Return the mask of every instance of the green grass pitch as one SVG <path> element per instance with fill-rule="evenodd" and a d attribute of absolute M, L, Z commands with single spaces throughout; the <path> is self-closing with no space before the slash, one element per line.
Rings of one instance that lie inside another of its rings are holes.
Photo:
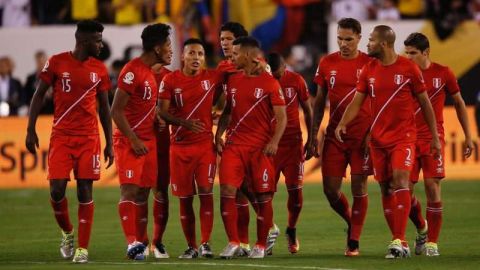
<path fill-rule="evenodd" d="M 345 241 L 345 223 L 329 208 L 320 184 L 307 184 L 304 188 L 304 206 L 297 232 L 301 245 L 300 253 L 294 255 L 288 254 L 284 233 L 287 215 L 286 206 L 286 193 L 284 185 L 280 185 L 275 198 L 275 221 L 283 231 L 274 249 L 274 256 L 261 260 L 243 259 L 223 260 L 217 258 L 213 259 L 180 260 L 176 258 L 186 247 L 179 220 L 177 199 L 171 197 L 170 218 L 164 238 L 171 259 L 156 261 L 151 257 L 146 262 L 135 263 L 124 258 L 126 246 L 121 229 L 117 211 L 119 188 L 98 188 L 93 192 L 96 205 L 93 229 L 89 250 L 91 262 L 87 265 L 74 265 L 60 258 L 58 248 L 60 237 L 60 232 L 55 223 L 48 199 L 48 189 L 0 190 L 0 269 L 184 269 L 188 268 L 201 269 L 310 269 L 423 269 L 427 270 L 450 269 L 480 269 L 480 230 L 478 226 L 480 222 L 480 181 L 444 181 L 442 188 L 444 203 L 444 221 L 439 244 L 441 256 L 436 259 L 413 255 L 411 259 L 393 260 L 383 259 L 390 236 L 382 213 L 378 186 L 374 183 L 369 184 L 369 210 L 361 241 L 361 256 L 357 258 L 347 258 L 343 256 Z M 227 242 L 219 212 L 218 185 L 215 191 L 215 221 L 211 244 L 217 255 Z M 68 193 L 72 222 L 76 224 L 76 207 L 75 190 L 69 188 Z M 417 194 L 425 210 L 425 199 L 422 183 L 417 186 Z M 413 250 L 414 228 L 410 221 L 408 229 L 408 238 Z M 251 242 L 255 237 L 255 218 L 251 217 L 250 230 Z M 350 194 L 347 181 L 344 185 L 345 194 Z M 197 220 L 197 239 L 199 236 L 199 224 Z"/>

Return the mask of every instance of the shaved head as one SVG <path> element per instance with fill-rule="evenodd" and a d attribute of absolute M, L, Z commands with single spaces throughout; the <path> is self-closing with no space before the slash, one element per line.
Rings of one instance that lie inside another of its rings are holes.
<path fill-rule="evenodd" d="M 395 33 L 392 28 L 386 25 L 379 25 L 374 28 L 373 32 L 376 32 L 380 41 L 386 42 L 387 46 L 391 48 L 394 46 L 395 40 L 396 38 Z"/>

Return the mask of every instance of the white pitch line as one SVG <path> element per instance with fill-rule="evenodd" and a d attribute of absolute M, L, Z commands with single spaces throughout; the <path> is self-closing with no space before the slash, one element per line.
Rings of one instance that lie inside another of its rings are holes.
<path fill-rule="evenodd" d="M 354 269 L 338 268 L 334 268 L 311 266 L 295 266 L 275 265 L 249 264 L 222 263 L 218 263 L 198 262 L 194 263 L 170 262 L 116 262 L 94 261 L 89 261 L 88 265 L 89 264 L 114 265 L 195 265 L 206 266 L 229 267 L 235 266 L 238 267 L 243 267 L 264 268 L 287 269 L 294 269 L 317 270 L 352 270 Z M 9 261 L 0 263 L 1 264 L 38 264 L 42 265 L 53 264 L 60 264 L 67 265 L 71 263 L 66 262 L 52 262 L 30 261 Z"/>

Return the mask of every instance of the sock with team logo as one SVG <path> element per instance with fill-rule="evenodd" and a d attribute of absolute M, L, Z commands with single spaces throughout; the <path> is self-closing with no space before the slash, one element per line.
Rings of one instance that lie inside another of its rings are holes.
<path fill-rule="evenodd" d="M 258 201 L 257 228 L 257 240 L 256 244 L 262 247 L 266 247 L 266 244 L 269 230 L 273 224 L 273 212 L 272 201 L 273 200 L 269 199 L 265 201 Z"/>
<path fill-rule="evenodd" d="M 130 244 L 136 241 L 136 208 L 137 208 L 134 202 L 132 201 L 120 201 L 118 205 L 118 209 L 122 228 L 128 244 Z"/>
<path fill-rule="evenodd" d="M 382 204 L 383 208 L 384 216 L 387 222 L 389 228 L 391 232 L 392 236 L 395 235 L 395 229 L 394 222 L 395 218 L 394 211 L 394 207 L 396 204 L 396 199 L 395 194 L 391 194 L 386 196 L 382 194 Z"/>
<path fill-rule="evenodd" d="M 197 248 L 196 240 L 195 219 L 195 214 L 193 210 L 193 195 L 188 197 L 179 197 L 180 201 L 180 218 L 182 227 L 187 243 L 189 247 Z"/>
<path fill-rule="evenodd" d="M 238 233 L 239 239 L 241 243 L 248 244 L 249 242 L 249 223 L 250 219 L 249 206 L 249 200 L 244 197 L 240 198 L 236 198 L 236 206 L 238 217 L 237 221 Z"/>
<path fill-rule="evenodd" d="M 136 219 L 137 222 L 136 227 L 136 239 L 141 242 L 145 244 L 148 244 L 149 240 L 148 239 L 147 229 L 148 221 L 148 202 L 142 202 L 140 203 L 136 203 L 137 218 Z"/>
<path fill-rule="evenodd" d="M 288 213 L 288 228 L 295 228 L 303 205 L 303 192 L 302 187 L 297 187 L 289 189 L 288 190 L 288 199 L 287 203 Z"/>
<path fill-rule="evenodd" d="M 441 201 L 437 202 L 427 202 L 427 208 L 426 215 L 428 223 L 429 228 L 428 229 L 428 241 L 431 242 L 437 243 L 442 223 L 442 214 L 443 210 L 442 203 Z"/>
<path fill-rule="evenodd" d="M 425 220 L 422 215 L 422 211 L 420 202 L 417 199 L 414 195 L 412 195 L 411 204 L 411 209 L 409 215 L 410 220 L 412 221 L 417 229 L 423 229 L 425 226 Z"/>
<path fill-rule="evenodd" d="M 358 196 L 353 196 L 352 212 L 351 219 L 351 226 L 349 239 L 359 241 L 365 220 L 368 207 L 368 194 Z"/>
<path fill-rule="evenodd" d="M 64 197 L 64 198 L 57 202 L 50 198 L 50 202 L 53 209 L 56 221 L 60 228 L 65 232 L 72 232 L 73 230 L 73 226 L 70 221 L 69 214 L 68 205 L 68 201 L 66 197 Z"/>
<path fill-rule="evenodd" d="M 199 194 L 200 204 L 200 212 L 201 234 L 201 243 L 209 242 L 213 226 L 213 221 L 214 217 L 213 212 L 213 193 L 208 193 L 210 194 Z"/>
<path fill-rule="evenodd" d="M 163 239 L 163 236 L 169 216 L 169 203 L 168 199 L 163 199 L 159 200 L 156 198 L 154 198 L 153 213 L 154 220 L 154 224 L 153 243 L 158 244 L 162 243 Z"/>
<path fill-rule="evenodd" d="M 93 220 L 94 208 L 94 203 L 95 202 L 91 201 L 87 203 L 79 203 L 78 210 L 78 247 L 88 249 L 88 248 Z"/>
<path fill-rule="evenodd" d="M 411 207 L 411 198 L 410 191 L 407 187 L 407 189 L 401 189 L 394 191 L 396 199 L 396 204 L 394 210 L 395 219 L 394 221 L 395 227 L 395 231 L 396 235 L 394 235 L 394 239 L 399 239 L 405 242 L 405 234 L 409 215 Z"/>
<path fill-rule="evenodd" d="M 235 203 L 235 196 L 231 197 L 221 196 L 221 205 L 220 203 L 222 219 L 224 224 L 225 230 L 230 243 L 239 244 L 239 239 L 238 235 L 237 222 L 238 215 L 237 214 L 237 209 Z"/>

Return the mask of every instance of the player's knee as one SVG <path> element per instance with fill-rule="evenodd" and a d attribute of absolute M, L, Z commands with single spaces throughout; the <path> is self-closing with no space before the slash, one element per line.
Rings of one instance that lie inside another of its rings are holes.
<path fill-rule="evenodd" d="M 265 192 L 263 193 L 256 193 L 255 196 L 257 202 L 263 202 L 268 201 L 273 199 L 273 193 L 271 192 Z"/>
<path fill-rule="evenodd" d="M 160 190 L 156 189 L 155 191 L 154 189 L 154 198 L 159 201 L 168 201 L 168 190 L 164 191 L 166 190 Z"/>
<path fill-rule="evenodd" d="M 58 188 L 51 188 L 50 191 L 50 196 L 53 201 L 58 202 L 62 200 L 65 196 L 65 190 Z"/>
<path fill-rule="evenodd" d="M 237 192 L 237 190 L 234 186 L 228 185 L 221 185 L 220 190 L 221 196 L 235 197 Z"/>

